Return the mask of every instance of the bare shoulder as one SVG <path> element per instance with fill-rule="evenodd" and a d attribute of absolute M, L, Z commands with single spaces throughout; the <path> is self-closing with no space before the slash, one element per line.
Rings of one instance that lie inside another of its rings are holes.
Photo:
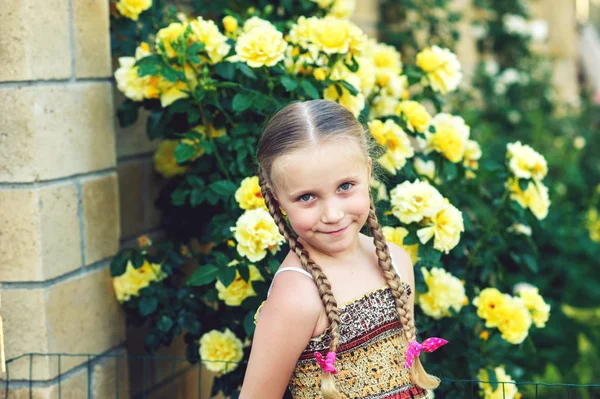
<path fill-rule="evenodd" d="M 282 397 L 298 359 L 309 342 L 319 317 L 322 305 L 315 285 L 311 278 L 302 273 L 287 271 L 278 274 L 274 280 L 271 293 L 260 312 L 252 344 L 252 348 L 240 399 L 253 398 L 269 399 Z M 283 266 L 295 267 L 284 262 Z"/>
<path fill-rule="evenodd" d="M 403 281 L 407 283 L 412 286 L 414 286 L 414 268 L 409 254 L 401 247 L 394 243 L 388 242 L 387 244 L 390 250 L 392 258 L 399 270 Z"/>

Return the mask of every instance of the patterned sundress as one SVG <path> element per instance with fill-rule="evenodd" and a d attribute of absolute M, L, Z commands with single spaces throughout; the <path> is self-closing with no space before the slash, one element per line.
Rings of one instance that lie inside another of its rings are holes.
<path fill-rule="evenodd" d="M 410 383 L 408 371 L 404 365 L 406 346 L 391 289 L 387 286 L 372 291 L 354 300 L 339 307 L 340 317 L 340 343 L 337 350 L 337 359 L 334 365 L 339 372 L 334 375 L 337 388 L 345 399 L 428 399 L 427 391 Z M 294 399 L 321 398 L 319 384 L 323 374 L 314 357 L 314 352 L 319 351 L 325 356 L 328 350 L 331 338 L 328 329 L 322 334 L 311 339 L 299 359 L 289 383 L 289 389 Z M 298 271 L 312 278 L 312 276 L 301 268 L 280 268 L 279 272 L 291 270 Z M 405 283 L 405 288 L 410 296 L 410 286 Z"/>

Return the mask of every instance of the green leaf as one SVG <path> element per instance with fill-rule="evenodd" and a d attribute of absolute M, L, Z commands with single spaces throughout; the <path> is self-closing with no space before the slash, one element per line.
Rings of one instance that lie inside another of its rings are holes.
<path fill-rule="evenodd" d="M 131 126 L 134 122 L 135 123 L 138 117 L 138 112 L 139 108 L 137 104 L 133 101 L 128 99 L 119 105 L 117 110 L 117 114 L 120 126 L 125 127 Z"/>
<path fill-rule="evenodd" d="M 139 311 L 142 316 L 147 316 L 153 313 L 157 308 L 158 303 L 158 299 L 155 297 L 151 297 L 145 296 L 140 300 L 139 307 Z"/>
<path fill-rule="evenodd" d="M 195 42 L 190 46 L 187 48 L 186 53 L 189 55 L 196 54 L 198 53 L 205 48 L 205 47 L 204 43 Z"/>
<path fill-rule="evenodd" d="M 161 70 L 161 73 L 164 78 L 171 82 L 175 82 L 177 81 L 179 77 L 177 71 L 169 67 L 163 66 Z"/>
<path fill-rule="evenodd" d="M 280 79 L 281 83 L 285 88 L 287 92 L 294 91 L 298 86 L 298 81 L 288 76 L 285 76 Z"/>
<path fill-rule="evenodd" d="M 355 57 L 353 55 L 351 58 L 351 64 L 349 64 L 344 61 L 344 63 L 348 68 L 350 71 L 354 73 L 358 71 L 359 69 L 359 65 Z"/>
<path fill-rule="evenodd" d="M 170 330 L 174 323 L 172 319 L 166 315 L 162 315 L 164 316 L 161 316 L 157 324 L 157 327 L 159 331 L 166 332 Z"/>
<path fill-rule="evenodd" d="M 186 162 L 191 159 L 196 155 L 197 151 L 195 147 L 189 144 L 180 142 L 175 149 L 174 154 L 177 163 L 181 164 Z"/>
<path fill-rule="evenodd" d="M 424 267 L 429 268 L 438 266 L 441 258 L 441 252 L 435 249 L 431 241 L 425 245 L 419 245 L 419 249 L 418 254 L 421 263 Z"/>
<path fill-rule="evenodd" d="M 254 317 L 256 312 L 254 310 L 250 310 L 246 315 L 244 318 L 243 322 L 243 326 L 246 333 L 248 337 L 252 337 L 253 334 L 255 330 Z"/>
<path fill-rule="evenodd" d="M 128 252 L 123 251 L 116 255 L 111 262 L 110 267 L 111 276 L 116 277 L 121 275 L 125 273 L 127 265 L 129 259 Z"/>
<path fill-rule="evenodd" d="M 444 174 L 447 180 L 450 181 L 454 180 L 457 176 L 457 165 L 449 161 L 444 161 L 444 165 L 443 168 Z"/>
<path fill-rule="evenodd" d="M 535 257 L 529 254 L 524 254 L 523 256 L 523 260 L 524 262 L 530 270 L 534 273 L 538 273 L 539 269 L 538 270 L 538 265 L 536 260 Z"/>
<path fill-rule="evenodd" d="M 521 179 L 523 178 L 519 179 L 519 186 L 522 191 L 526 191 L 529 185 L 530 181 L 529 179 Z"/>
<path fill-rule="evenodd" d="M 195 188 L 191 190 L 190 199 L 190 204 L 194 207 L 202 203 L 206 200 L 207 196 L 207 192 L 206 188 Z"/>
<path fill-rule="evenodd" d="M 180 188 L 176 190 L 171 194 L 171 200 L 173 205 L 178 206 L 185 204 L 187 198 L 190 193 L 190 190 L 184 188 Z"/>
<path fill-rule="evenodd" d="M 410 245 L 419 244 L 420 242 L 416 233 L 416 231 L 412 231 L 414 232 L 410 232 L 404 237 L 403 242 L 404 245 Z"/>
<path fill-rule="evenodd" d="M 250 278 L 250 271 L 248 265 L 244 263 L 239 263 L 237 266 L 237 270 L 240 275 L 240 276 L 244 281 L 248 282 Z"/>
<path fill-rule="evenodd" d="M 301 81 L 301 85 L 303 89 L 306 93 L 309 96 L 314 99 L 316 99 L 320 98 L 319 93 L 318 91 L 310 81 L 306 79 Z"/>
<path fill-rule="evenodd" d="M 237 274 L 237 270 L 235 267 L 225 266 L 220 269 L 220 270 L 218 274 L 218 278 L 225 287 L 228 287 L 236 278 Z"/>
<path fill-rule="evenodd" d="M 488 379 L 493 391 L 496 391 L 498 388 L 498 383 L 495 371 L 496 370 L 488 368 L 486 371 L 488 375 Z"/>
<path fill-rule="evenodd" d="M 156 64 L 152 63 L 148 63 L 140 66 L 138 70 L 138 75 L 139 77 L 150 76 L 155 76 L 159 74 L 159 66 Z"/>
<path fill-rule="evenodd" d="M 234 111 L 239 113 L 244 111 L 251 107 L 255 97 L 255 93 L 247 91 L 243 91 L 236 94 L 233 99 L 232 106 Z"/>
<path fill-rule="evenodd" d="M 161 110 L 155 110 L 148 116 L 146 133 L 149 139 L 152 140 L 164 136 L 164 131 L 166 126 L 166 122 L 164 117 L 165 113 Z"/>
<path fill-rule="evenodd" d="M 354 96 L 355 96 L 360 93 L 359 92 L 353 85 L 348 82 L 344 80 L 338 82 L 345 88 Z"/>
<path fill-rule="evenodd" d="M 208 284 L 215 280 L 219 270 L 216 266 L 209 264 L 198 267 L 199 268 L 191 275 L 186 284 L 189 286 L 200 286 Z"/>
<path fill-rule="evenodd" d="M 247 64 L 243 63 L 237 63 L 236 65 L 238 70 L 240 70 L 243 74 L 252 79 L 256 79 L 257 78 L 254 72 Z"/>
<path fill-rule="evenodd" d="M 138 269 L 143 266 L 144 262 L 144 259 L 141 253 L 137 251 L 134 251 L 133 253 L 132 260 L 132 264 L 135 269 Z"/>
<path fill-rule="evenodd" d="M 216 64 L 215 68 L 216 74 L 227 80 L 233 80 L 235 72 L 234 66 L 235 65 L 229 62 L 222 62 L 217 64 Z"/>
<path fill-rule="evenodd" d="M 217 181 L 210 184 L 210 189 L 219 195 L 224 196 L 228 196 L 233 195 L 236 191 L 238 187 L 233 182 L 226 180 Z"/>

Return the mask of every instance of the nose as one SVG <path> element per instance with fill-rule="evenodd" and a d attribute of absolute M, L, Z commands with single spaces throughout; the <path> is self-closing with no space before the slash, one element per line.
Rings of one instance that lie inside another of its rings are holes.
<path fill-rule="evenodd" d="M 344 217 L 344 213 L 342 208 L 337 204 L 333 201 L 328 201 L 330 202 L 325 203 L 323 211 L 321 217 L 321 222 L 328 224 L 334 224 L 340 221 Z"/>

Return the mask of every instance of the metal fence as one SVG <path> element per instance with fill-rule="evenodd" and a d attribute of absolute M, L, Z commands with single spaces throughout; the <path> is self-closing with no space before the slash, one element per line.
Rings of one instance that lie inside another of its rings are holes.
<path fill-rule="evenodd" d="M 45 354 L 33 353 L 20 356 L 7 361 L 5 374 L 0 376 L 0 385 L 3 398 L 86 398 L 90 399 L 121 398 L 149 399 L 160 398 L 189 398 L 208 399 L 213 378 L 203 366 L 208 362 L 192 365 L 185 358 L 149 355 L 135 355 L 124 353 L 86 354 Z M 509 384 L 516 385 L 522 399 L 536 398 L 555 399 L 600 399 L 600 384 L 556 384 L 540 382 L 524 382 L 508 383 L 498 382 L 498 390 L 492 399 L 511 399 Z M 488 381 L 442 379 L 440 386 L 435 392 L 435 399 L 481 399 L 479 383 L 488 383 Z M 56 378 L 43 380 L 38 377 L 40 364 Z M 75 388 L 72 383 L 77 378 L 80 384 Z"/>

